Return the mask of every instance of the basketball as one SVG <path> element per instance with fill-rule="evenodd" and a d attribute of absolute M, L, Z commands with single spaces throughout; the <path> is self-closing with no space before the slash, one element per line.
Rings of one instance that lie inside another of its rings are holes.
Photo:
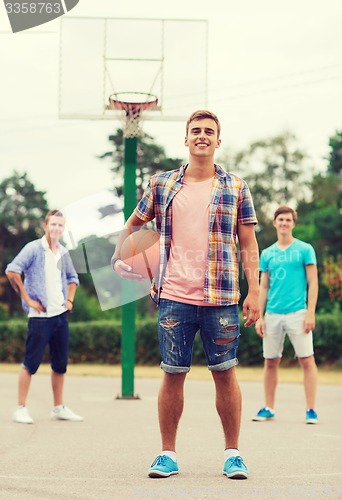
<path fill-rule="evenodd" d="M 159 243 L 160 236 L 156 231 L 150 230 L 138 230 L 127 237 L 121 246 L 120 255 L 121 259 L 132 268 L 132 272 L 143 275 L 147 279 L 157 278 L 159 271 L 159 260 L 160 256 Z"/>

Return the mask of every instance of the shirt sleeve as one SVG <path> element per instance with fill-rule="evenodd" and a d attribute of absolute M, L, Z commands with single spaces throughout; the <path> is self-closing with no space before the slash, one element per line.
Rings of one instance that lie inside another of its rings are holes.
<path fill-rule="evenodd" d="M 307 244 L 307 247 L 304 256 L 304 261 L 305 265 L 316 264 L 317 264 L 317 261 L 315 251 L 311 244 Z"/>
<path fill-rule="evenodd" d="M 248 186 L 246 182 L 242 180 L 242 185 L 239 196 L 238 220 L 238 223 L 243 224 L 257 224 L 257 219 L 255 211 L 251 194 Z"/>
<path fill-rule="evenodd" d="M 260 260 L 259 267 L 261 272 L 268 272 L 269 270 L 268 266 L 268 262 L 266 258 L 265 253 L 266 252 L 262 251 L 260 256 Z"/>
<path fill-rule="evenodd" d="M 32 263 L 34 258 L 34 254 L 32 242 L 31 242 L 26 245 L 23 248 L 15 258 L 14 258 L 12 262 L 7 265 L 5 272 L 13 272 L 19 274 L 25 273 Z"/>
<path fill-rule="evenodd" d="M 153 190 L 151 184 L 151 180 L 150 180 L 144 192 L 142 197 L 134 211 L 134 214 L 139 218 L 145 222 L 148 222 L 154 219 L 155 215 L 154 208 L 154 197 Z"/>
<path fill-rule="evenodd" d="M 65 269 L 67 284 L 75 283 L 78 287 L 79 283 L 79 280 L 78 275 L 76 271 L 72 262 L 69 252 L 68 252 L 63 255 L 63 258 Z"/>

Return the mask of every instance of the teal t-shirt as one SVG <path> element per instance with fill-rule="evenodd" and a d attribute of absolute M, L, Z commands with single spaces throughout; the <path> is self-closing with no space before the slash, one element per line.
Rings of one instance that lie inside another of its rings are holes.
<path fill-rule="evenodd" d="M 311 264 L 316 264 L 316 256 L 313 247 L 309 244 L 295 238 L 293 243 L 284 250 L 279 249 L 276 243 L 262 251 L 260 258 L 260 271 L 269 273 L 269 280 L 270 286 L 267 299 L 266 312 L 270 313 L 283 314 L 291 313 L 306 308 L 307 298 L 307 287 L 306 270 L 305 266 Z"/>

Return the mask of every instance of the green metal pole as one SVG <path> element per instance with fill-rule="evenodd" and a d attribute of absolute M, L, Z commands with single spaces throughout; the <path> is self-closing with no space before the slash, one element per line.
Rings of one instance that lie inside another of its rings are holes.
<path fill-rule="evenodd" d="M 134 376 L 135 354 L 135 323 L 136 307 L 135 300 L 131 301 L 135 296 L 135 281 L 123 280 L 122 285 L 122 295 L 124 303 L 122 307 L 122 336 L 121 340 L 122 372 L 122 398 L 131 399 L 135 398 L 134 393 Z M 136 175 L 137 153 L 137 137 L 125 138 L 124 149 L 124 215 L 126 221 L 133 211 L 136 205 Z"/>

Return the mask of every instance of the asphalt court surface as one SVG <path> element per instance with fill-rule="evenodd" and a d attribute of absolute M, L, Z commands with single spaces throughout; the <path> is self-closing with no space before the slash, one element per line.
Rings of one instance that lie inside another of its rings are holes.
<path fill-rule="evenodd" d="M 342 498 L 342 387 L 338 385 L 319 385 L 317 407 L 320 420 L 319 425 L 305 425 L 304 387 L 300 384 L 280 384 L 277 393 L 276 419 L 271 422 L 252 422 L 251 418 L 263 403 L 263 390 L 261 382 L 241 382 L 243 409 L 240 443 L 240 451 L 250 471 L 249 480 L 231 480 L 222 475 L 223 457 L 223 435 L 219 418 L 216 412 L 214 386 L 212 381 L 187 380 L 185 387 L 185 406 L 179 428 L 177 449 L 180 471 L 179 475 L 164 479 L 149 479 L 146 470 L 160 450 L 160 441 L 157 414 L 157 395 L 161 379 L 135 379 L 135 391 L 141 398 L 137 400 L 115 399 L 121 388 L 120 378 L 83 376 L 67 376 L 65 387 L 65 403 L 74 411 L 84 416 L 84 422 L 63 422 L 50 420 L 51 402 L 50 378 L 47 374 L 33 376 L 28 404 L 31 415 L 36 422 L 32 425 L 16 424 L 10 420 L 16 403 L 17 374 L 0 373 L 0 499 L 68 499 L 91 500 L 95 499 L 186 498 L 208 499 L 217 498 L 318 498 Z"/>

